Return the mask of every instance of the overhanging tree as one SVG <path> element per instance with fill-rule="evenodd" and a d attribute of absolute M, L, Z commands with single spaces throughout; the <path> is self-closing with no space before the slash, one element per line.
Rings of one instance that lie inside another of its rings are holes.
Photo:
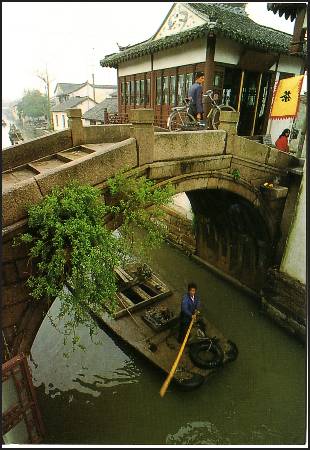
<path fill-rule="evenodd" d="M 94 187 L 74 182 L 63 188 L 56 187 L 39 204 L 28 207 L 28 233 L 24 233 L 17 239 L 16 244 L 25 243 L 30 244 L 30 258 L 33 274 L 26 280 L 35 301 L 46 300 L 49 306 L 56 297 L 60 299 L 60 308 L 56 318 L 64 320 L 65 343 L 70 339 L 74 348 L 80 345 L 77 330 L 80 324 L 86 325 L 89 329 L 91 337 L 96 333 L 96 326 L 90 316 L 89 311 L 100 317 L 105 312 L 113 315 L 116 305 L 117 282 L 114 268 L 127 260 L 128 253 L 133 254 L 142 261 L 147 256 L 147 251 L 160 245 L 166 235 L 166 228 L 164 224 L 162 206 L 169 203 L 173 194 L 173 188 L 169 185 L 163 188 L 156 187 L 153 182 L 143 177 L 127 178 L 123 171 L 108 181 L 108 192 L 111 204 L 104 203 L 101 191 Z M 107 214 L 114 219 L 116 224 L 121 226 L 121 238 L 116 237 L 105 225 Z"/>

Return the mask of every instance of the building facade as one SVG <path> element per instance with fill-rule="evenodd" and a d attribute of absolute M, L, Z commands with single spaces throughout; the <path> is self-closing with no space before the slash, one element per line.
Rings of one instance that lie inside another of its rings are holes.
<path fill-rule="evenodd" d="M 60 131 L 68 128 L 68 118 L 66 110 L 70 108 L 77 108 L 81 109 L 83 115 L 87 111 L 95 106 L 96 104 L 92 98 L 86 97 L 73 97 L 59 103 L 58 103 L 51 108 L 54 130 L 56 131 Z"/>
<path fill-rule="evenodd" d="M 244 3 L 221 4 L 217 3 L 175 3 L 157 32 L 149 40 L 126 48 L 119 52 L 106 56 L 101 62 L 102 67 L 113 67 L 118 69 L 118 81 L 119 113 L 126 115 L 131 108 L 151 108 L 155 110 L 156 121 L 158 125 L 164 126 L 172 107 L 182 104 L 194 79 L 194 72 L 201 71 L 205 72 L 205 82 L 204 91 L 211 89 L 219 95 L 220 102 L 231 105 L 240 112 L 238 135 L 256 135 L 265 134 L 267 130 L 275 140 L 277 131 L 273 132 L 274 123 L 268 124 L 268 119 L 275 82 L 283 78 L 304 73 L 305 57 L 303 53 L 293 56 L 288 53 L 292 35 L 257 24 L 247 16 Z M 205 112 L 211 106 L 206 101 Z"/>
<path fill-rule="evenodd" d="M 113 93 L 117 89 L 117 85 L 93 85 L 87 81 L 79 84 L 73 83 L 57 83 L 54 92 L 54 97 L 57 103 L 60 103 L 64 101 L 68 100 L 73 97 L 89 97 L 97 103 L 102 102 L 105 98 Z"/>

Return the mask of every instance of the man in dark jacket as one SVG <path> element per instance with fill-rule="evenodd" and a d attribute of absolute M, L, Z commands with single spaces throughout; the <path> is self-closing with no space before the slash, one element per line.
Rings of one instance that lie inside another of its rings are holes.
<path fill-rule="evenodd" d="M 200 305 L 200 301 L 197 295 L 197 287 L 195 283 L 188 283 L 188 292 L 184 295 L 182 299 L 180 319 L 180 324 L 178 340 L 180 343 L 184 340 L 188 327 L 192 319 L 192 316 L 197 312 Z"/>
<path fill-rule="evenodd" d="M 191 114 L 196 120 L 200 120 L 202 119 L 203 109 L 203 105 L 202 96 L 203 92 L 204 74 L 203 72 L 197 72 L 195 76 L 195 83 L 191 86 L 189 91 L 188 96 L 190 99 L 189 114 Z"/>

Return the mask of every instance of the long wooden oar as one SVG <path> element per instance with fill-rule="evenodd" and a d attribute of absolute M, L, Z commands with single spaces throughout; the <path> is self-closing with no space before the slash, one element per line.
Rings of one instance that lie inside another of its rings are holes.
<path fill-rule="evenodd" d="M 172 379 L 174 375 L 181 357 L 190 334 L 190 332 L 196 318 L 196 314 L 195 314 L 192 319 L 188 328 L 187 332 L 180 349 L 176 359 L 169 373 L 160 390 L 160 395 L 162 398 L 165 394 Z"/>

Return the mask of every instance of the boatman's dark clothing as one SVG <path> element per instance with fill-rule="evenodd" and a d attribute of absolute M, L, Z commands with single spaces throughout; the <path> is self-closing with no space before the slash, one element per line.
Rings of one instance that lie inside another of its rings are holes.
<path fill-rule="evenodd" d="M 183 296 L 182 301 L 181 307 L 180 322 L 179 336 L 178 338 L 179 342 L 183 340 L 184 340 L 187 330 L 192 318 L 192 316 L 200 306 L 200 302 L 199 298 L 196 294 L 193 301 L 188 293 Z"/>
<path fill-rule="evenodd" d="M 203 113 L 203 104 L 202 99 L 203 89 L 202 85 L 198 83 L 194 83 L 190 88 L 188 95 L 188 96 L 191 100 L 189 108 L 189 112 L 194 118 L 198 118 L 196 117 L 198 113 Z"/>

